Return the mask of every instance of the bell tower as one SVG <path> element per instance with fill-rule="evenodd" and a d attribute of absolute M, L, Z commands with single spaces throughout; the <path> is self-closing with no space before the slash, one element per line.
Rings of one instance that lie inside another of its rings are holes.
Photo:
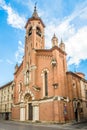
<path fill-rule="evenodd" d="M 36 59 L 32 57 L 34 57 L 35 50 L 40 49 L 44 49 L 45 47 L 44 48 L 45 44 L 44 30 L 45 26 L 42 20 L 38 15 L 36 7 L 36 5 L 35 5 L 33 14 L 32 15 L 28 20 L 25 26 L 26 31 L 25 40 L 25 60 L 26 64 L 28 61 L 28 64 L 31 64 L 31 60 L 34 65 L 33 60 L 34 59 Z"/>
<path fill-rule="evenodd" d="M 25 40 L 25 60 L 26 64 L 28 61 L 28 64 L 31 64 L 31 60 L 33 65 L 34 63 L 33 59 L 34 60 L 35 59 L 34 56 L 35 50 L 40 49 L 44 49 L 45 44 L 44 31 L 45 26 L 41 18 L 39 17 L 37 11 L 36 6 L 35 4 L 34 10 L 32 15 L 28 20 L 25 26 L 26 31 Z"/>
<path fill-rule="evenodd" d="M 29 48 L 31 48 L 31 50 L 34 49 L 44 49 L 44 43 L 45 45 L 44 41 L 45 43 L 44 36 L 44 30 L 45 26 L 43 22 L 40 17 L 39 18 L 37 11 L 36 6 L 35 4 L 34 11 L 31 18 L 29 18 L 25 26 L 26 32 L 26 36 Z"/>

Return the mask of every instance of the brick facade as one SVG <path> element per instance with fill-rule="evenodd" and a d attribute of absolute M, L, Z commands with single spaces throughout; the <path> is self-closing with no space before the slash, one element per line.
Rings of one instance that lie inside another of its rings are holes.
<path fill-rule="evenodd" d="M 67 72 L 67 65 L 65 48 L 65 44 L 61 41 L 61 43 L 58 42 L 58 39 L 54 33 L 54 35 L 52 39 L 52 48 L 48 49 L 45 49 L 45 37 L 44 32 L 45 26 L 42 20 L 39 16 L 38 17 L 37 11 L 35 6 L 34 11 L 34 12 L 31 18 L 29 18 L 25 26 L 26 31 L 25 38 L 25 50 L 23 60 L 20 66 L 16 65 L 15 67 L 14 78 L 14 92 L 12 110 L 12 119 L 14 120 L 27 121 L 25 120 L 36 121 L 43 121 L 58 122 L 62 122 L 74 120 L 79 120 L 83 118 L 84 114 L 83 110 L 86 110 L 85 102 L 87 102 L 86 97 L 84 100 L 84 105 L 83 105 L 85 109 L 82 109 L 82 101 L 83 103 L 82 94 L 82 90 L 85 92 L 85 88 L 84 91 L 82 86 L 81 83 L 87 85 L 87 81 L 83 78 L 81 74 L 80 75 L 75 73 L 69 72 Z"/>

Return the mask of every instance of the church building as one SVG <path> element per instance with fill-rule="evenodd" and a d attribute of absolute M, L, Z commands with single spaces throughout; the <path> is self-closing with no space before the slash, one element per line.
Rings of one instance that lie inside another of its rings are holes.
<path fill-rule="evenodd" d="M 16 65 L 15 67 L 14 80 L 14 94 L 13 98 L 12 115 L 12 119 L 14 120 L 27 121 L 27 120 L 34 121 L 39 121 L 60 122 L 64 122 L 70 120 L 74 120 L 76 115 L 74 115 L 74 109 L 72 100 L 73 101 L 77 101 L 78 95 L 72 96 L 72 90 L 71 86 L 72 82 L 74 87 L 75 83 L 74 82 L 76 81 L 78 87 L 79 84 L 78 90 L 79 88 L 80 90 L 80 80 L 83 79 L 79 75 L 68 72 L 67 71 L 67 64 L 66 57 L 67 55 L 65 51 L 65 45 L 61 39 L 61 43 L 58 42 L 58 39 L 55 34 L 53 34 L 52 41 L 52 47 L 49 49 L 45 49 L 45 33 L 44 35 L 45 26 L 41 18 L 39 17 L 35 5 L 33 15 L 28 20 L 25 26 L 26 31 L 25 38 L 25 47 L 23 60 L 20 66 Z M 84 81 L 87 86 L 87 82 L 85 79 Z M 81 98 L 81 94 L 79 94 L 79 98 Z M 81 103 L 80 99 L 79 101 L 79 105 Z M 73 80 L 77 78 L 77 80 L 75 80 Z M 77 93 L 77 91 L 74 92 Z"/>

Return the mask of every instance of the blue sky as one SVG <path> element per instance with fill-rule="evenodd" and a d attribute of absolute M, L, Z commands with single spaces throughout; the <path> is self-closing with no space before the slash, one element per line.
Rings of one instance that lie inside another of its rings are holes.
<path fill-rule="evenodd" d="M 0 86 L 12 80 L 13 80 L 14 72 L 14 68 L 17 62 L 18 63 L 20 64 L 23 56 L 24 50 L 25 35 L 25 31 L 24 27 L 26 23 L 28 18 L 32 15 L 34 8 L 35 2 L 37 2 L 37 10 L 39 15 L 42 19 L 46 26 L 45 31 L 45 47 L 47 48 L 51 48 L 51 40 L 54 33 L 55 33 L 58 38 L 60 44 L 61 38 L 62 38 L 66 46 L 67 58 L 68 66 L 68 70 L 71 71 L 83 72 L 86 76 L 86 80 L 87 78 L 87 0 L 23 0 L 25 1 L 19 0 L 0 0 Z"/>

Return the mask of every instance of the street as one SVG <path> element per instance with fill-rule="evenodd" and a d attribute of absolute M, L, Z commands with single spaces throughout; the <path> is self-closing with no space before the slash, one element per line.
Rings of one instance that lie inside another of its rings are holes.
<path fill-rule="evenodd" d="M 81 130 L 79 129 L 83 130 L 87 130 L 87 122 L 84 123 L 72 124 L 69 123 L 61 125 L 62 124 L 50 124 L 36 123 L 29 123 L 23 122 L 25 123 L 20 122 L 8 121 L 1 121 L 0 119 L 0 130 L 74 130 L 72 129 L 77 130 Z"/>

